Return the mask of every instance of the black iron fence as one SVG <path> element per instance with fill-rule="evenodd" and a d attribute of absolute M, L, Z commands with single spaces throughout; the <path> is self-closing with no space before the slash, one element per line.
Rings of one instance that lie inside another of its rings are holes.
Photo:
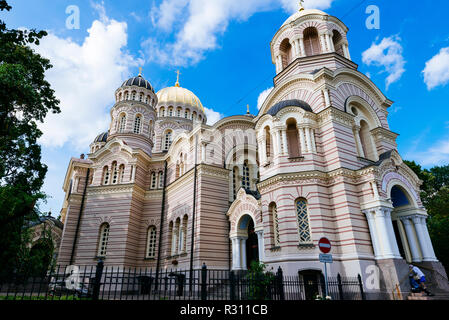
<path fill-rule="evenodd" d="M 280 267 L 276 273 L 256 274 L 248 271 L 211 270 L 204 265 L 201 270 L 169 270 L 165 269 L 158 272 L 151 269 L 125 268 L 105 266 L 100 262 L 97 266 L 63 267 L 57 267 L 42 277 L 27 277 L 16 275 L 0 280 L 0 299 L 21 300 L 160 300 L 294 300 L 325 299 L 326 288 L 324 278 L 317 276 L 316 280 L 304 279 L 300 276 L 284 276 Z M 353 278 L 339 276 L 328 278 L 328 296 L 333 300 L 361 300 L 365 299 L 362 282 L 360 276 Z"/>

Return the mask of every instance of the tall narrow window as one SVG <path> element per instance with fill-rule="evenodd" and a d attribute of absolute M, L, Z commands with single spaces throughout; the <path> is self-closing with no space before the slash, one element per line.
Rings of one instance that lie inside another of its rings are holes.
<path fill-rule="evenodd" d="M 296 201 L 296 207 L 298 226 L 299 238 L 299 242 L 302 243 L 309 243 L 311 242 L 311 238 L 309 220 L 307 204 L 306 200 L 302 199 L 300 199 Z"/>
<path fill-rule="evenodd" d="M 119 123 L 119 133 L 124 133 L 126 128 L 126 116 L 127 115 L 123 114 L 120 116 Z"/>
<path fill-rule="evenodd" d="M 179 219 L 178 219 L 175 224 L 173 229 L 172 236 L 172 245 L 171 252 L 172 256 L 177 254 L 178 246 L 179 227 Z"/>
<path fill-rule="evenodd" d="M 157 176 L 155 172 L 154 171 L 151 175 L 151 189 L 156 189 L 157 187 Z"/>
<path fill-rule="evenodd" d="M 100 231 L 98 249 L 98 256 L 101 257 L 105 257 L 107 252 L 107 248 L 109 235 L 109 225 L 107 222 L 100 227 Z"/>
<path fill-rule="evenodd" d="M 143 93 L 140 93 L 139 98 L 139 102 L 143 102 Z"/>
<path fill-rule="evenodd" d="M 321 53 L 319 37 L 317 29 L 314 27 L 310 27 L 304 30 L 304 44 L 306 53 L 306 57 L 307 56 L 317 55 Z"/>
<path fill-rule="evenodd" d="M 132 92 L 132 100 L 136 100 L 136 92 Z"/>
<path fill-rule="evenodd" d="M 147 238 L 148 236 L 147 243 L 146 258 L 153 258 L 155 257 L 156 247 L 156 227 L 154 226 L 152 226 L 148 229 L 148 233 Z"/>
<path fill-rule="evenodd" d="M 159 189 L 162 189 L 164 186 L 164 174 L 161 170 L 158 175 L 159 175 Z"/>
<path fill-rule="evenodd" d="M 270 211 L 273 223 L 273 230 L 274 246 L 279 246 L 280 244 L 279 222 L 278 218 L 277 207 L 275 203 L 272 203 L 269 208 L 269 212 Z"/>
<path fill-rule="evenodd" d="M 240 186 L 238 182 L 239 172 L 239 170 L 237 166 L 235 166 L 233 170 L 233 199 L 235 200 L 236 198 L 238 189 Z"/>
<path fill-rule="evenodd" d="M 164 144 L 164 151 L 168 151 L 171 145 L 172 141 L 172 133 L 171 131 L 167 131 L 165 135 Z"/>
<path fill-rule="evenodd" d="M 269 127 L 267 126 L 265 129 L 266 148 L 266 155 L 267 159 L 270 159 L 272 156 L 272 152 L 271 131 Z"/>
<path fill-rule="evenodd" d="M 103 185 L 108 185 L 109 183 L 109 175 L 110 175 L 109 171 L 108 166 L 105 166 L 103 170 Z"/>
<path fill-rule="evenodd" d="M 141 115 L 137 115 L 134 122 L 134 128 L 133 132 L 136 134 L 140 134 L 141 130 L 142 117 Z"/>
<path fill-rule="evenodd" d="M 112 176 L 112 184 L 117 184 L 119 175 L 118 174 L 117 162 L 113 162 L 112 165 L 112 170 L 111 168 Z"/>
<path fill-rule="evenodd" d="M 119 183 L 124 183 L 124 175 L 125 167 L 122 163 L 122 165 L 120 165 L 119 172 Z"/>
<path fill-rule="evenodd" d="M 288 145 L 289 157 L 291 158 L 295 158 L 300 157 L 301 153 L 299 138 L 298 132 L 297 123 L 295 119 L 288 119 L 286 123 L 287 125 L 287 129 L 286 133 Z"/>
<path fill-rule="evenodd" d="M 173 116 L 173 108 L 169 108 L 168 112 L 168 116 L 171 117 Z"/>
<path fill-rule="evenodd" d="M 250 170 L 248 165 L 248 161 L 246 160 L 245 159 L 243 166 L 242 184 L 242 185 L 246 190 L 250 190 L 251 187 L 250 182 Z"/>
<path fill-rule="evenodd" d="M 183 109 L 179 108 L 177 110 L 177 117 L 181 117 L 181 114 L 182 110 Z"/>

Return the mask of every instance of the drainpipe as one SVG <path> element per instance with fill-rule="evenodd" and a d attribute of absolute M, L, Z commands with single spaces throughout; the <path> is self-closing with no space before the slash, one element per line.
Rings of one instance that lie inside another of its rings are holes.
<path fill-rule="evenodd" d="M 85 198 L 86 196 L 87 188 L 90 172 L 90 168 L 88 168 L 87 171 L 84 189 L 83 193 L 82 198 L 79 215 L 76 228 L 74 241 L 71 254 L 70 263 L 68 264 L 72 265 L 73 264 L 74 256 L 75 251 L 78 238 L 79 231 L 81 219 L 84 207 Z"/>
<path fill-rule="evenodd" d="M 159 276 L 160 263 L 161 257 L 162 244 L 163 236 L 162 238 L 164 212 L 165 210 L 166 187 L 167 175 L 167 162 L 165 159 L 164 168 L 164 173 L 163 192 L 162 196 L 161 213 L 160 225 L 159 234 L 159 239 L 158 254 L 156 270 L 156 279 L 155 288 L 157 291 L 159 280 L 158 282 Z"/>
<path fill-rule="evenodd" d="M 195 144 L 195 155 L 194 176 L 194 180 L 193 199 L 192 220 L 192 228 L 190 258 L 190 279 L 194 278 L 193 277 L 193 272 L 194 242 L 195 225 L 196 209 L 196 204 L 197 182 L 197 162 L 198 140 L 198 135 L 196 135 Z M 192 290 L 192 281 L 190 281 L 190 293 Z"/>

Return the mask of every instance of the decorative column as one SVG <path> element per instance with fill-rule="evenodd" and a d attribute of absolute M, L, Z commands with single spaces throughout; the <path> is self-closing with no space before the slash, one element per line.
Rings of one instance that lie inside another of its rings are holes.
<path fill-rule="evenodd" d="M 404 228 L 406 232 L 408 242 L 412 257 L 412 262 L 421 262 L 422 260 L 420 256 L 419 251 L 418 244 L 415 235 L 413 231 L 412 220 L 411 222 L 410 217 L 402 217 L 399 219 L 403 222 Z"/>
<path fill-rule="evenodd" d="M 233 237 L 235 238 L 231 238 L 232 244 L 232 270 L 241 270 L 240 247 L 240 239 L 237 237 Z"/>
<path fill-rule="evenodd" d="M 324 36 L 326 41 L 327 48 L 327 52 L 329 53 L 332 52 L 331 41 L 330 36 L 327 32 Z"/>
<path fill-rule="evenodd" d="M 366 215 L 372 242 L 375 258 L 376 259 L 381 259 L 382 257 L 382 250 L 379 238 L 377 232 L 375 218 L 372 211 L 366 210 L 362 212 Z"/>
<path fill-rule="evenodd" d="M 276 129 L 275 134 L 277 148 L 277 152 L 278 151 L 276 155 L 281 155 L 282 153 L 282 151 L 281 137 L 280 130 L 282 129 Z"/>
<path fill-rule="evenodd" d="M 286 129 L 282 129 L 282 133 L 283 147 L 283 152 L 286 156 L 287 155 L 289 154 L 288 147 L 286 131 Z"/>
<path fill-rule="evenodd" d="M 394 231 L 393 224 L 391 216 L 391 212 L 394 210 L 391 208 L 382 208 L 385 212 L 385 216 L 387 228 L 389 235 L 390 242 L 393 250 L 393 254 L 394 254 L 396 258 L 402 258 L 400 252 L 399 253 L 399 248 L 397 244 L 397 240 Z"/>
<path fill-rule="evenodd" d="M 360 126 L 354 126 L 353 129 L 356 145 L 357 150 L 359 158 L 360 157 L 365 158 L 365 155 L 363 150 L 361 141 L 360 136 Z"/>
<path fill-rule="evenodd" d="M 247 264 L 246 259 L 247 261 L 246 250 L 246 242 L 247 238 L 239 237 L 240 243 L 240 247 L 241 265 L 241 269 L 243 270 L 247 270 Z"/>
<path fill-rule="evenodd" d="M 306 135 L 306 143 L 308 147 L 308 149 L 307 147 L 308 152 L 313 152 L 313 147 L 312 149 L 311 141 L 310 128 L 304 128 Z"/>
<path fill-rule="evenodd" d="M 206 144 L 203 143 L 201 146 L 201 150 L 202 162 L 205 163 L 206 161 Z"/>
<path fill-rule="evenodd" d="M 294 42 L 294 44 L 296 51 L 296 57 L 294 58 L 300 58 L 301 56 L 300 40 L 298 37 Z"/>
<path fill-rule="evenodd" d="M 282 60 L 280 55 L 278 55 L 278 57 L 277 55 L 275 59 L 276 67 L 276 72 L 279 73 L 282 71 Z"/>
<path fill-rule="evenodd" d="M 331 102 L 330 98 L 329 89 L 326 88 L 322 90 L 323 95 L 324 97 L 326 109 L 327 108 L 331 106 Z"/>
<path fill-rule="evenodd" d="M 299 42 L 301 53 L 301 57 L 305 57 L 306 55 L 305 47 L 304 43 L 304 39 L 302 35 L 299 38 Z"/>
<path fill-rule="evenodd" d="M 136 166 L 137 165 L 132 165 L 132 171 L 131 182 L 133 183 L 135 182 Z"/>
<path fill-rule="evenodd" d="M 343 44 L 343 49 L 345 57 L 346 58 L 349 60 L 351 60 L 351 58 L 348 47 L 348 43 L 347 42 Z"/>
<path fill-rule="evenodd" d="M 303 128 L 298 128 L 299 133 L 300 135 L 301 151 L 301 155 L 305 153 L 309 152 L 308 147 L 306 143 L 305 137 L 304 134 Z"/>
<path fill-rule="evenodd" d="M 426 261 L 434 261 L 436 260 L 435 255 L 433 251 L 433 248 L 429 247 L 432 245 L 428 243 L 428 242 L 426 234 L 423 223 L 425 223 L 424 217 L 420 215 L 416 215 L 412 217 L 412 220 L 414 224 L 418 239 L 421 249 L 423 256 L 423 260 Z"/>
<path fill-rule="evenodd" d="M 333 37 L 333 33 L 331 32 L 329 32 L 328 35 L 330 42 L 329 40 L 330 44 L 330 50 L 331 52 L 335 52 L 335 47 L 332 39 Z"/>
<path fill-rule="evenodd" d="M 433 261 L 438 261 L 438 259 L 437 259 L 434 251 L 433 246 L 428 230 L 427 223 L 426 224 L 427 217 L 422 217 L 422 227 L 424 232 L 424 236 L 427 241 L 426 240 L 429 250 L 431 259 L 433 259 Z"/>
<path fill-rule="evenodd" d="M 312 151 L 315 155 L 317 153 L 315 137 L 315 130 L 311 128 L 309 129 L 310 131 L 311 143 Z"/>
<path fill-rule="evenodd" d="M 389 211 L 382 208 L 376 208 L 375 211 L 375 222 L 379 237 L 382 248 L 382 253 L 383 259 L 391 259 L 396 258 L 395 253 L 394 247 L 390 235 L 389 228 L 387 223 L 387 219 L 389 219 Z M 397 244 L 396 245 L 397 248 Z"/>
<path fill-rule="evenodd" d="M 327 51 L 326 44 L 325 35 L 323 34 L 321 34 L 319 35 L 321 47 L 321 53 L 326 53 Z"/>
<path fill-rule="evenodd" d="M 258 247 L 259 261 L 262 262 L 265 260 L 264 251 L 264 231 L 262 230 L 258 230 L 260 231 L 256 231 L 256 232 L 258 239 Z"/>

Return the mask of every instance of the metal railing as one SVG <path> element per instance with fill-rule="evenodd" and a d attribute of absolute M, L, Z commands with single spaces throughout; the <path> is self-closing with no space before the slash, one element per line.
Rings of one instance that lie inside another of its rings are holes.
<path fill-rule="evenodd" d="M 209 270 L 204 264 L 201 270 L 171 270 L 165 269 L 158 272 L 147 268 L 129 268 L 106 266 L 101 262 L 96 266 L 64 267 L 60 266 L 55 268 L 43 276 L 25 277 L 16 275 L 0 280 L 0 299 L 21 300 L 167 300 L 299 300 L 316 299 L 318 295 L 324 298 L 324 280 L 319 277 L 313 281 L 305 281 L 299 276 L 284 276 L 281 268 L 275 273 L 254 274 L 250 271 Z M 348 278 L 339 276 L 328 278 L 328 293 L 332 300 L 361 300 L 365 299 L 361 277 Z"/>

